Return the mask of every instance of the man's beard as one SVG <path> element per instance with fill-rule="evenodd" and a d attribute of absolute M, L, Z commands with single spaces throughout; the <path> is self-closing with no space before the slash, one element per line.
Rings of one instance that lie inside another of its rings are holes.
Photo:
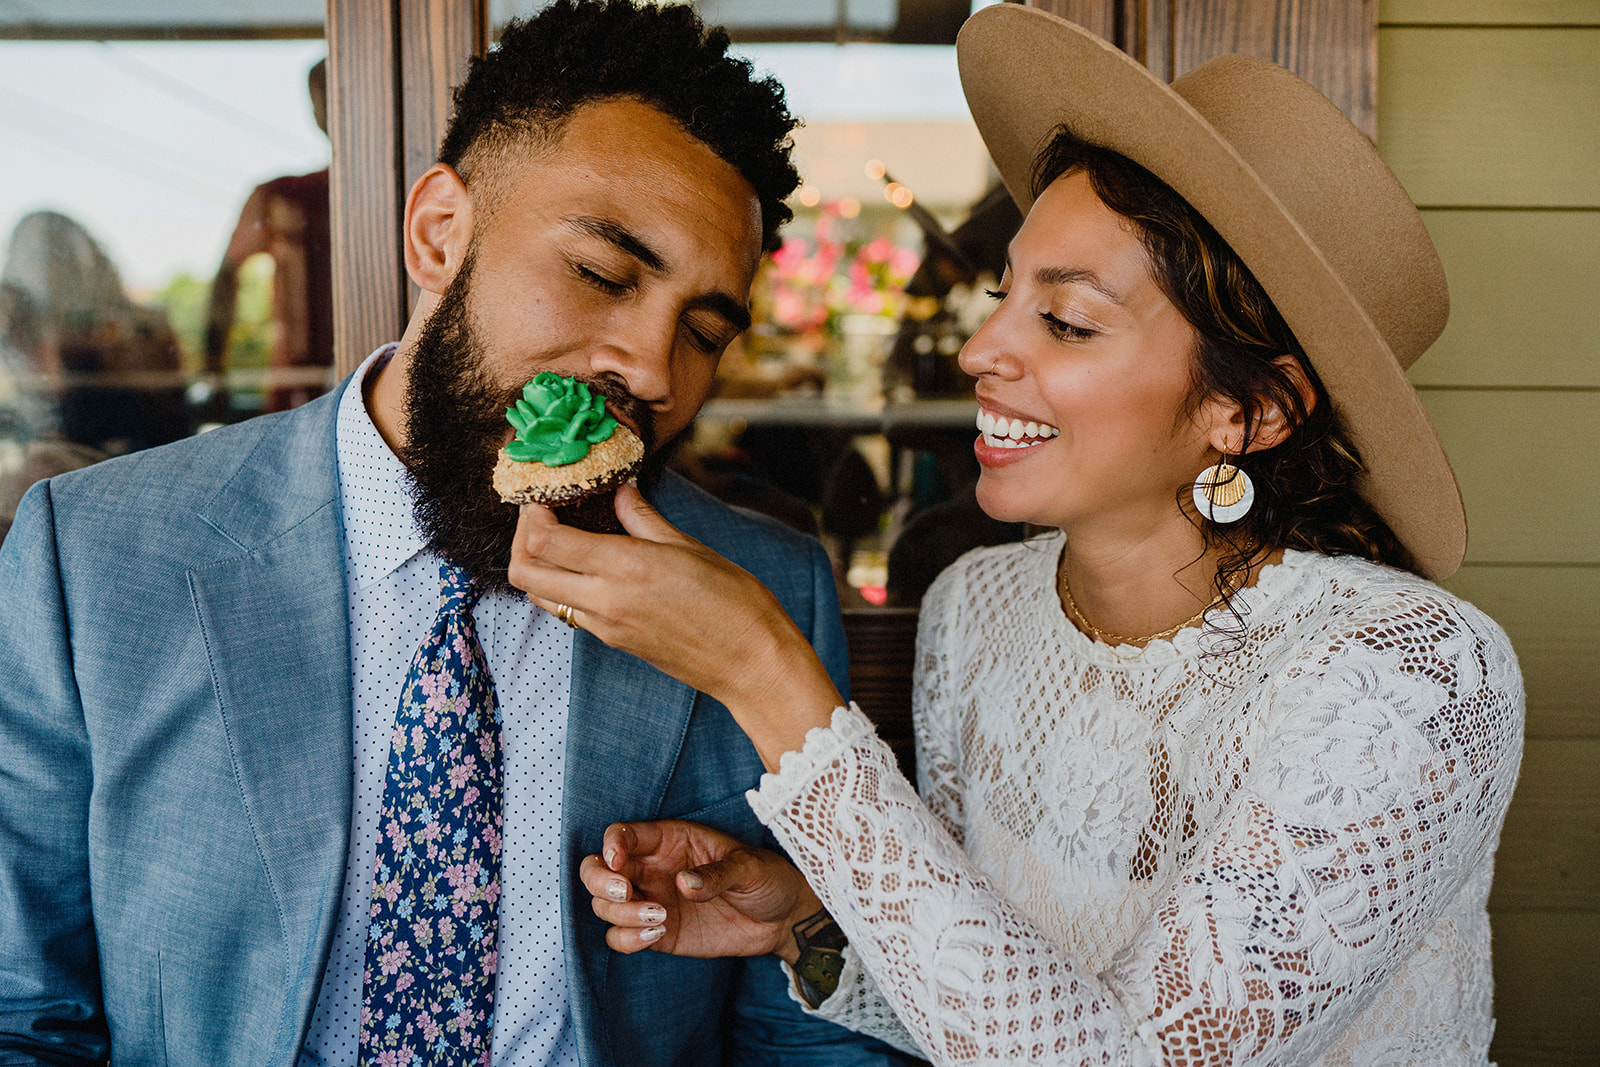
<path fill-rule="evenodd" d="M 414 514 L 430 548 L 451 563 L 467 569 L 485 590 L 514 591 L 506 575 L 519 514 L 518 506 L 502 502 L 491 484 L 497 453 L 511 433 L 504 411 L 520 397 L 523 383 L 499 387 L 490 379 L 481 349 L 473 333 L 468 304 L 473 257 L 469 254 L 420 333 L 408 370 L 404 410 L 405 462 L 415 498 Z M 606 398 L 608 409 L 639 432 L 647 454 L 638 481 L 647 488 L 659 476 L 672 449 L 655 449 L 652 416 L 647 405 L 632 395 L 618 375 L 606 374 L 583 380 Z"/>

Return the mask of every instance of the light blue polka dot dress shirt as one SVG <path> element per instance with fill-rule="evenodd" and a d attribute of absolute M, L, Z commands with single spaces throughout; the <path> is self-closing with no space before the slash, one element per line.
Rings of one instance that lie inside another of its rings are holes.
<path fill-rule="evenodd" d="M 412 498 L 402 465 L 380 436 L 367 411 L 359 383 L 393 354 L 392 344 L 370 355 L 341 399 L 336 434 L 350 622 L 355 765 L 352 826 L 339 925 L 300 1063 L 348 1067 L 356 1065 L 367 916 L 389 742 L 408 662 L 432 624 L 439 594 L 438 559 L 427 549 L 412 516 Z M 502 708 L 505 767 L 505 821 L 499 954 L 492 1050 L 493 1067 L 552 1067 L 578 1064 L 577 1050 L 568 1005 L 561 935 L 559 842 L 567 707 L 571 680 L 572 630 L 522 597 L 493 592 L 482 599 L 473 612 Z"/>

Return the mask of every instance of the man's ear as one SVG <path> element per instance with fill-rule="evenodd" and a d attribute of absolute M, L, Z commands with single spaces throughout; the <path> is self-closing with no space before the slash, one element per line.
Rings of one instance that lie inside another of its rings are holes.
<path fill-rule="evenodd" d="M 463 181 L 451 167 L 437 162 L 413 184 L 406 200 L 403 230 L 405 264 L 409 277 L 421 290 L 438 295 L 444 292 L 467 254 L 473 232 L 474 216 L 471 197 Z"/>
<path fill-rule="evenodd" d="M 1251 429 L 1249 444 L 1244 444 L 1245 424 L 1243 411 L 1238 404 L 1221 397 L 1207 401 L 1205 411 L 1210 420 L 1210 443 L 1220 454 L 1236 456 L 1243 452 L 1253 452 L 1271 448 L 1283 442 L 1295 428 L 1277 401 L 1270 398 L 1264 398 Z M 1316 404 L 1316 394 L 1300 360 L 1291 354 L 1282 354 L 1272 361 L 1299 395 L 1303 412 L 1308 415 Z"/>

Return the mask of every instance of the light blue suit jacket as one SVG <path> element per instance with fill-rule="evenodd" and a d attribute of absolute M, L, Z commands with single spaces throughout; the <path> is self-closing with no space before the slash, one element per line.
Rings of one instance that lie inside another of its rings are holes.
<path fill-rule="evenodd" d="M 334 434 L 338 391 L 309 405 L 53 479 L 28 493 L 0 558 L 0 1063 L 196 1064 L 292 1066 L 309 1023 L 339 912 L 352 806 L 351 666 Z M 890 1062 L 883 1047 L 803 1016 L 790 1001 L 774 959 L 705 961 L 610 953 L 575 872 L 611 821 L 685 816 L 720 826 L 748 840 L 767 840 L 743 798 L 762 770 L 753 750 L 721 705 L 581 632 L 575 639 L 562 821 L 564 938 L 571 1008 L 584 1065 Z M 734 511 L 669 475 L 654 502 L 673 523 L 758 575 L 776 593 L 843 684 L 845 651 L 829 564 L 819 545 L 765 520 Z"/>

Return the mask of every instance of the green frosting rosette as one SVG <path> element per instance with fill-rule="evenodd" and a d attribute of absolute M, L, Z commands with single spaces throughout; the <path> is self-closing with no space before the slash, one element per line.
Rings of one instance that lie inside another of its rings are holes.
<path fill-rule="evenodd" d="M 506 417 L 516 431 L 515 439 L 507 445 L 505 451 L 508 457 L 518 462 L 540 462 L 549 467 L 567 466 L 587 456 L 591 447 L 608 439 L 617 427 L 618 421 L 606 413 L 605 399 L 584 383 L 549 371 L 538 374 L 524 386 L 521 399 L 507 409 Z"/>

